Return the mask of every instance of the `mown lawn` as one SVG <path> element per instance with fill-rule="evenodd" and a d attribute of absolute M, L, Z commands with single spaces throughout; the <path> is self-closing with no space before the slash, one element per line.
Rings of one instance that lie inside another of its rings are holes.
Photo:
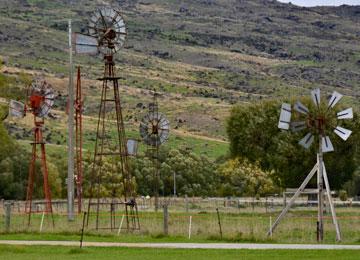
<path fill-rule="evenodd" d="M 195 259 L 199 260 L 204 259 L 208 260 L 211 259 L 260 259 L 264 260 L 269 259 L 285 260 L 292 259 L 325 259 L 329 260 L 334 259 L 359 259 L 359 251 L 353 250 L 229 250 L 195 249 L 156 249 L 134 248 L 85 248 L 81 249 L 72 247 L 50 246 L 18 246 L 0 245 L 0 259 L 9 259 L 13 260 L 20 259 L 32 260 L 33 259 L 39 260 L 44 259 L 87 259 L 125 259 L 138 260 L 154 259 L 158 260 L 164 259 L 168 260 L 185 259 Z"/>

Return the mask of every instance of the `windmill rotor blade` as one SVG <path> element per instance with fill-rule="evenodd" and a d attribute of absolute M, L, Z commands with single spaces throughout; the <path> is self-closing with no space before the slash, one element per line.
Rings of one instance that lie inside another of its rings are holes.
<path fill-rule="evenodd" d="M 299 101 L 297 101 L 294 106 L 294 110 L 300 113 L 304 114 L 308 114 L 309 112 L 308 108 Z"/>
<path fill-rule="evenodd" d="M 113 16 L 112 23 L 113 25 L 116 24 L 117 21 L 115 20 L 118 18 L 119 14 L 117 11 L 114 17 Z"/>
<path fill-rule="evenodd" d="M 292 122 L 290 123 L 290 127 L 292 132 L 297 132 L 303 130 L 307 128 L 306 122 L 304 121 L 299 121 L 295 122 Z"/>
<path fill-rule="evenodd" d="M 340 100 L 340 99 L 344 96 L 336 91 L 335 90 L 332 94 L 332 95 L 329 100 L 328 107 L 329 108 L 333 108 Z"/>
<path fill-rule="evenodd" d="M 302 146 L 307 149 L 310 147 L 314 140 L 314 136 L 310 133 L 309 132 L 306 136 L 301 139 L 298 143 Z"/>
<path fill-rule="evenodd" d="M 334 150 L 334 149 L 331 141 L 329 137 L 330 136 L 324 136 L 326 137 L 322 137 L 322 150 L 324 153 L 329 152 L 335 151 Z"/>
<path fill-rule="evenodd" d="M 102 23 L 105 29 L 106 27 L 107 29 L 107 24 L 104 17 L 102 13 L 103 9 L 101 11 L 99 8 L 98 12 L 100 15 Z"/>
<path fill-rule="evenodd" d="M 338 126 L 334 129 L 334 133 L 338 135 L 339 137 L 345 141 L 349 138 L 352 132 L 352 131 L 342 127 Z"/>
<path fill-rule="evenodd" d="M 311 96 L 314 103 L 317 107 L 318 108 L 320 108 L 320 89 L 318 88 L 311 91 Z"/>
<path fill-rule="evenodd" d="M 342 111 L 337 113 L 337 118 L 340 119 L 353 119 L 353 109 L 351 108 L 347 108 L 349 109 L 346 109 Z"/>
<path fill-rule="evenodd" d="M 279 120 L 278 124 L 278 128 L 286 130 L 288 130 L 290 126 L 291 116 L 291 105 L 287 103 L 283 103 L 281 109 L 280 117 Z"/>

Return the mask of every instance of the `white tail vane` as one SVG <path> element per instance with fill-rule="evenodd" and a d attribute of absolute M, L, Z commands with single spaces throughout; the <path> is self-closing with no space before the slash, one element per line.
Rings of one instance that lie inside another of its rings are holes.
<path fill-rule="evenodd" d="M 326 137 L 322 137 L 322 152 L 327 153 L 325 152 L 330 152 L 334 151 L 334 149 L 331 141 L 329 137 L 330 136 L 324 136 Z"/>
<path fill-rule="evenodd" d="M 286 130 L 288 130 L 290 126 L 291 116 L 291 105 L 287 103 L 283 103 L 281 109 L 280 118 L 278 124 L 278 128 Z"/>
<path fill-rule="evenodd" d="M 137 154 L 138 145 L 138 141 L 133 139 L 128 139 L 127 142 L 127 155 L 132 156 L 136 156 Z"/>
<path fill-rule="evenodd" d="M 352 108 L 349 108 L 347 109 L 337 113 L 337 118 L 340 119 L 353 119 L 353 112 Z"/>
<path fill-rule="evenodd" d="M 74 45 L 75 53 L 78 54 L 97 54 L 98 52 L 98 43 L 97 39 L 91 36 L 86 35 L 78 33 L 73 33 L 72 36 L 72 44 Z"/>
<path fill-rule="evenodd" d="M 335 91 L 332 94 L 332 95 L 329 100 L 328 107 L 329 108 L 333 108 L 340 100 L 343 96 L 343 95 Z"/>
<path fill-rule="evenodd" d="M 294 106 L 294 110 L 300 113 L 304 114 L 308 114 L 309 112 L 308 108 L 299 101 L 297 101 Z"/>
<path fill-rule="evenodd" d="M 311 96 L 314 103 L 317 107 L 318 108 L 320 108 L 320 100 L 321 102 L 320 94 L 320 90 L 319 88 L 311 91 Z"/>
<path fill-rule="evenodd" d="M 25 105 L 22 103 L 18 101 L 12 100 L 10 100 L 9 107 L 9 115 L 12 117 L 24 117 L 25 115 Z"/>
<path fill-rule="evenodd" d="M 300 145 L 307 149 L 310 147 L 314 140 L 314 136 L 310 133 L 309 133 L 299 141 L 299 143 Z"/>
<path fill-rule="evenodd" d="M 339 137 L 345 141 L 349 138 L 352 132 L 352 131 L 339 126 L 338 126 L 334 129 L 334 133 L 338 135 Z"/>

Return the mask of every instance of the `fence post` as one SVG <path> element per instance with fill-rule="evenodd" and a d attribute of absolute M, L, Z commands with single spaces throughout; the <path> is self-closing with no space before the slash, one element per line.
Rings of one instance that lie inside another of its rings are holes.
<path fill-rule="evenodd" d="M 6 202 L 4 203 L 5 211 L 5 231 L 8 232 L 10 231 L 10 227 L 11 213 L 11 204 L 10 202 Z"/>
<path fill-rule="evenodd" d="M 188 239 L 191 239 L 192 223 L 192 216 L 190 216 L 189 219 L 189 224 L 188 235 Z"/>
<path fill-rule="evenodd" d="M 166 204 L 164 204 L 163 209 L 163 231 L 165 236 L 169 235 L 168 234 L 168 215 L 169 217 L 168 212 L 168 205 Z"/>
<path fill-rule="evenodd" d="M 220 235 L 221 240 L 222 238 L 222 229 L 221 225 L 220 216 L 218 208 L 216 208 L 218 220 L 219 229 Z"/>
<path fill-rule="evenodd" d="M 188 196 L 186 194 L 185 196 L 185 204 L 186 212 L 190 211 L 189 210 L 188 200 Z"/>

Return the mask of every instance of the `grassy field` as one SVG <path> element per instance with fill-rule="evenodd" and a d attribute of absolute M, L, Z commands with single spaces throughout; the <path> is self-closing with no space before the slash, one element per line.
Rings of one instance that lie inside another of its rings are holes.
<path fill-rule="evenodd" d="M 227 209 L 219 206 L 222 229 L 222 239 L 220 235 L 216 210 L 204 207 L 185 212 L 170 206 L 169 221 L 169 236 L 163 236 L 163 211 L 155 212 L 141 210 L 139 214 L 141 230 L 128 233 L 123 227 L 119 236 L 117 233 L 123 212 L 117 210 L 115 227 L 112 231 L 104 228 L 109 228 L 110 214 L 103 209 L 99 218 L 99 230 L 95 230 L 95 213 L 92 213 L 88 226 L 85 230 L 84 241 L 131 242 L 232 242 L 239 243 L 244 242 L 267 243 L 316 243 L 316 213 L 315 209 L 298 208 L 287 215 L 277 228 L 271 238 L 266 235 L 271 221 L 273 222 L 277 216 L 278 211 L 266 212 L 264 208 L 255 208 L 253 212 L 251 208 Z M 10 231 L 6 233 L 4 227 L 4 218 L 0 216 L 1 230 L 0 239 L 33 240 L 79 240 L 82 220 L 82 216 L 78 214 L 74 222 L 68 222 L 65 213 L 54 214 L 55 228 L 46 216 L 41 234 L 40 227 L 42 214 L 33 214 L 31 226 L 27 225 L 27 216 L 19 213 L 12 215 Z M 342 235 L 342 244 L 360 244 L 360 239 L 359 229 L 360 225 L 359 209 L 353 208 L 338 208 L 337 213 Z M 330 244 L 335 243 L 335 232 L 331 218 L 327 215 L 324 220 L 325 234 L 324 243 Z M 191 238 L 189 240 L 189 225 L 190 216 L 192 217 Z"/>
<path fill-rule="evenodd" d="M 112 259 L 130 259 L 134 260 L 139 259 L 143 260 L 150 259 L 201 259 L 260 259 L 264 260 L 271 259 L 324 259 L 330 260 L 335 259 L 358 259 L 359 251 L 341 250 L 308 250 L 304 251 L 298 250 L 230 250 L 180 249 L 160 249 L 128 248 L 88 248 L 82 249 L 70 247 L 52 246 L 8 246 L 0 245 L 0 259 L 10 259 L 14 260 L 26 258 L 28 260 L 37 259 L 35 260 L 48 259 Z"/>

